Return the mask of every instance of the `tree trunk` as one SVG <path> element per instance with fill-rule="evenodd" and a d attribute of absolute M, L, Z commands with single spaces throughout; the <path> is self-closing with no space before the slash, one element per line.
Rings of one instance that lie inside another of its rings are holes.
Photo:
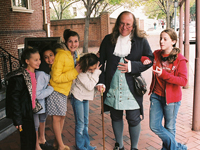
<path fill-rule="evenodd" d="M 88 41 L 89 29 L 89 25 L 90 17 L 88 16 L 86 16 L 85 20 L 85 24 L 84 37 L 83 51 L 83 53 L 88 53 Z"/>
<path fill-rule="evenodd" d="M 170 19 L 169 8 L 169 4 L 168 0 L 167 1 L 167 9 L 166 22 L 166 27 L 167 29 L 170 28 Z"/>
<path fill-rule="evenodd" d="M 173 24 L 172 21 L 173 23 L 173 16 L 170 16 L 170 21 L 171 25 L 170 23 L 170 28 L 173 28 L 174 27 L 174 30 L 175 28 L 176 23 Z M 173 26 L 173 25 L 174 25 L 175 26 Z"/>
<path fill-rule="evenodd" d="M 85 24 L 84 37 L 83 52 L 84 53 L 88 53 L 88 40 L 89 30 L 89 26 L 91 11 L 91 0 L 87 0 L 87 2 L 88 2 L 86 7 L 87 11 L 86 13 Z"/>
<path fill-rule="evenodd" d="M 62 15 L 63 11 L 62 8 L 62 4 L 60 4 L 60 21 L 62 19 Z"/>
<path fill-rule="evenodd" d="M 170 22 L 169 19 L 170 21 L 168 14 L 166 16 L 166 29 L 170 28 Z"/>

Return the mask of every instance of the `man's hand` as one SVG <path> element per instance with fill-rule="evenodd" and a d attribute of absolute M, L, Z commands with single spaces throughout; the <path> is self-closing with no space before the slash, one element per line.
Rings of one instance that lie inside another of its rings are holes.
<path fill-rule="evenodd" d="M 105 90 L 104 86 L 105 85 L 101 84 L 96 86 L 97 90 L 101 93 L 103 92 L 104 94 Z"/>
<path fill-rule="evenodd" d="M 121 73 L 125 73 L 128 72 L 128 62 L 129 60 L 128 61 L 125 57 L 124 59 L 127 63 L 121 63 L 120 61 L 118 67 L 117 65 L 119 71 L 120 69 L 121 71 Z"/>

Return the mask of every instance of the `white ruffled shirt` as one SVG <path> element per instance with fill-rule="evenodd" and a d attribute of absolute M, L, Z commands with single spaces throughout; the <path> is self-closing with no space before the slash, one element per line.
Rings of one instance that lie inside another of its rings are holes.
<path fill-rule="evenodd" d="M 131 41 L 130 34 L 126 36 L 119 35 L 119 36 L 116 43 L 115 49 L 113 54 L 120 57 L 124 57 L 128 55 L 129 53 L 130 55 L 131 47 Z"/>
<path fill-rule="evenodd" d="M 130 34 L 126 36 L 124 36 L 120 35 L 117 40 L 117 42 L 113 53 L 115 56 L 124 57 L 129 55 L 131 50 L 131 41 Z M 128 72 L 131 72 L 131 62 L 129 59 L 128 64 Z M 105 89 L 105 85 L 101 83 L 97 84 L 98 85 L 103 85 Z"/>
<path fill-rule="evenodd" d="M 117 40 L 116 45 L 114 51 L 114 53 L 113 53 L 115 56 L 124 57 L 129 55 L 131 50 L 131 41 L 130 34 L 126 36 L 124 36 L 120 35 Z M 128 72 L 131 72 L 131 61 L 128 61 Z"/>

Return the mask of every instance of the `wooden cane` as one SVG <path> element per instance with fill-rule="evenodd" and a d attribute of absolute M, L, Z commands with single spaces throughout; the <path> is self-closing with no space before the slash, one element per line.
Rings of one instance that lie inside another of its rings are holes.
<path fill-rule="evenodd" d="M 102 87 L 101 98 L 101 106 L 102 110 L 101 108 L 102 114 L 102 128 L 103 142 L 103 150 L 105 150 L 105 138 L 104 125 L 104 108 L 103 95 L 103 89 Z"/>

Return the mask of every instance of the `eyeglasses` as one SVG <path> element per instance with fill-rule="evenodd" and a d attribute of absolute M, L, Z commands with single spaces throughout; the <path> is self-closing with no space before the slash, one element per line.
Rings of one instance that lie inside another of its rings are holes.
<path fill-rule="evenodd" d="M 126 24 L 121 22 L 119 23 L 120 27 L 123 27 L 130 28 L 134 26 L 130 24 Z"/>

